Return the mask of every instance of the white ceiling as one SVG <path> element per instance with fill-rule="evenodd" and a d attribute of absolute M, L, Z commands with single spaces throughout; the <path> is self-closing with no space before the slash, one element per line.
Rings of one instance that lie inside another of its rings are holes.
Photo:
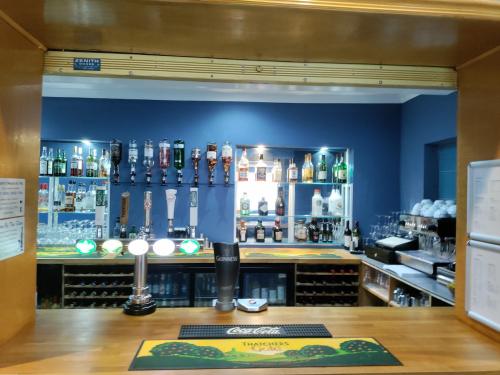
<path fill-rule="evenodd" d="M 257 102 L 296 103 L 362 103 L 366 104 L 375 103 L 403 103 L 419 95 L 448 95 L 452 90 L 418 89 L 382 88 L 331 86 L 313 86 L 237 83 L 181 81 L 115 78 L 60 76 L 46 75 L 43 79 L 43 97 L 50 97 L 95 98 L 112 99 L 178 100 L 183 101 L 234 101 Z"/>

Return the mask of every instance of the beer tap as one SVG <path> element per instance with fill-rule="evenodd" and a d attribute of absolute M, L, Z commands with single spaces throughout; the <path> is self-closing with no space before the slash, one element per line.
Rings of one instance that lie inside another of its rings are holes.
<path fill-rule="evenodd" d="M 151 184 L 152 174 L 152 168 L 154 165 L 154 158 L 153 160 L 154 153 L 153 144 L 152 140 L 146 140 L 144 143 L 144 157 L 143 164 L 146 169 L 146 184 L 149 185 Z"/>
<path fill-rule="evenodd" d="M 129 141 L 128 158 L 128 162 L 130 165 L 130 180 L 132 185 L 136 184 L 135 183 L 136 171 L 136 165 L 138 158 L 138 150 L 136 141 L 133 139 Z"/>
<path fill-rule="evenodd" d="M 111 160 L 113 164 L 113 182 L 116 184 L 120 183 L 119 182 L 119 165 L 121 161 L 122 155 L 122 142 L 114 138 L 111 142 L 110 146 L 111 152 Z"/>
<path fill-rule="evenodd" d="M 167 179 L 167 171 L 170 166 L 170 144 L 168 140 L 167 139 L 163 139 L 159 144 L 159 161 L 160 167 L 162 171 L 161 181 L 161 185 L 166 185 Z"/>
<path fill-rule="evenodd" d="M 213 142 L 207 144 L 207 153 L 206 151 L 207 164 L 209 172 L 209 186 L 213 186 L 214 178 L 214 173 L 217 162 L 217 144 Z"/>
<path fill-rule="evenodd" d="M 201 149 L 197 147 L 196 147 L 192 149 L 191 154 L 191 158 L 193 166 L 194 172 L 194 186 L 196 187 L 198 186 L 199 178 L 199 163 L 201 160 Z"/>
<path fill-rule="evenodd" d="M 173 189 L 167 189 L 166 191 L 165 189 L 167 208 L 168 228 L 167 233 L 167 237 L 171 237 L 170 238 L 174 237 L 174 216 L 175 208 L 176 196 L 177 190 Z"/>
<path fill-rule="evenodd" d="M 223 144 L 222 149 L 222 157 L 221 157 L 223 165 L 224 173 L 224 185 L 227 186 L 229 185 L 230 175 L 230 170 L 232 159 L 232 148 L 229 142 L 227 141 Z"/>
<path fill-rule="evenodd" d="M 152 209 L 152 191 L 145 191 L 144 194 L 144 233 L 145 239 L 149 238 L 151 234 L 152 219 L 151 215 Z"/>
<path fill-rule="evenodd" d="M 128 192 L 123 192 L 121 195 L 121 200 L 120 221 L 120 238 L 127 238 L 127 231 L 128 219 L 129 209 L 130 193 Z"/>

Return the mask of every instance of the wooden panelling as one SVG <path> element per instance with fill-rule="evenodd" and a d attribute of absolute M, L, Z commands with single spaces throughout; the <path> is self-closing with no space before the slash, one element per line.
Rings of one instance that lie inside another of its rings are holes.
<path fill-rule="evenodd" d="M 3 0 L 0 5 L 3 10 L 50 49 L 62 50 L 93 51 L 255 60 L 403 65 L 441 66 L 452 67 L 460 65 L 500 44 L 500 5 L 492 1 L 456 1 L 444 0 L 422 1 L 354 1 L 242 0 L 238 1 L 220 0 L 191 1 L 143 0 L 82 0 L 78 1 L 56 0 L 33 1 L 29 0 Z"/>
<path fill-rule="evenodd" d="M 500 341 L 500 335 L 470 319 L 466 316 L 464 304 L 465 288 L 465 261 L 467 236 L 466 232 L 467 214 L 466 210 L 467 202 L 467 164 L 472 161 L 499 159 L 500 155 L 500 49 L 494 53 L 463 68 L 458 71 L 459 86 L 457 144 L 458 166 L 457 199 L 457 273 L 456 312 L 458 316 L 483 332 L 488 334 Z"/>
<path fill-rule="evenodd" d="M 87 373 L 107 375 L 126 374 L 133 357 L 143 339 L 177 339 L 181 324 L 284 324 L 323 323 L 335 337 L 374 337 L 402 362 L 402 366 L 327 367 L 305 368 L 259 368 L 239 370 L 229 369 L 179 371 L 148 371 L 143 374 L 180 374 L 184 375 L 285 374 L 438 374 L 442 375 L 477 374 L 491 375 L 500 373 L 500 345 L 457 320 L 451 308 L 402 308 L 358 307 L 354 308 L 304 307 L 270 307 L 268 311 L 254 314 L 237 311 L 226 313 L 217 312 L 214 308 L 174 308 L 158 309 L 154 314 L 143 317 L 127 316 L 117 309 L 47 310 L 38 312 L 37 324 L 26 329 L 0 351 L 0 374 L 80 374 Z"/>
<path fill-rule="evenodd" d="M 0 262 L 0 343 L 8 339 L 34 318 L 35 310 L 35 282 L 36 264 L 35 251 L 37 216 L 38 166 L 40 130 L 41 95 L 41 77 L 43 65 L 43 51 L 22 35 L 0 17 L 0 178 L 22 178 L 26 179 L 25 253 L 21 255 Z"/>

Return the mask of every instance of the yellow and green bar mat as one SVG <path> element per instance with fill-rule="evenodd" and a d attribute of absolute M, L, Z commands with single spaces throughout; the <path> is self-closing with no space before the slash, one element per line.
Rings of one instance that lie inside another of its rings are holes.
<path fill-rule="evenodd" d="M 258 368 L 305 367 L 376 366 L 401 366 L 399 360 L 373 338 L 296 338 L 294 339 L 248 339 L 214 340 L 147 340 L 143 341 L 131 365 L 129 370 L 166 370 L 189 369 Z"/>

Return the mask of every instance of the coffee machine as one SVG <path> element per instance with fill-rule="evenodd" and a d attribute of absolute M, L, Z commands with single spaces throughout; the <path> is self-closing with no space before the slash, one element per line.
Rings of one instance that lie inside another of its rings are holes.
<path fill-rule="evenodd" d="M 425 273 L 431 276 L 436 277 L 439 267 L 449 268 L 455 261 L 455 247 L 456 219 L 451 217 L 445 218 L 435 218 L 411 215 L 400 215 L 400 231 L 406 234 L 406 237 L 418 239 L 419 250 L 405 251 L 397 251 L 396 253 L 400 263 Z"/>

